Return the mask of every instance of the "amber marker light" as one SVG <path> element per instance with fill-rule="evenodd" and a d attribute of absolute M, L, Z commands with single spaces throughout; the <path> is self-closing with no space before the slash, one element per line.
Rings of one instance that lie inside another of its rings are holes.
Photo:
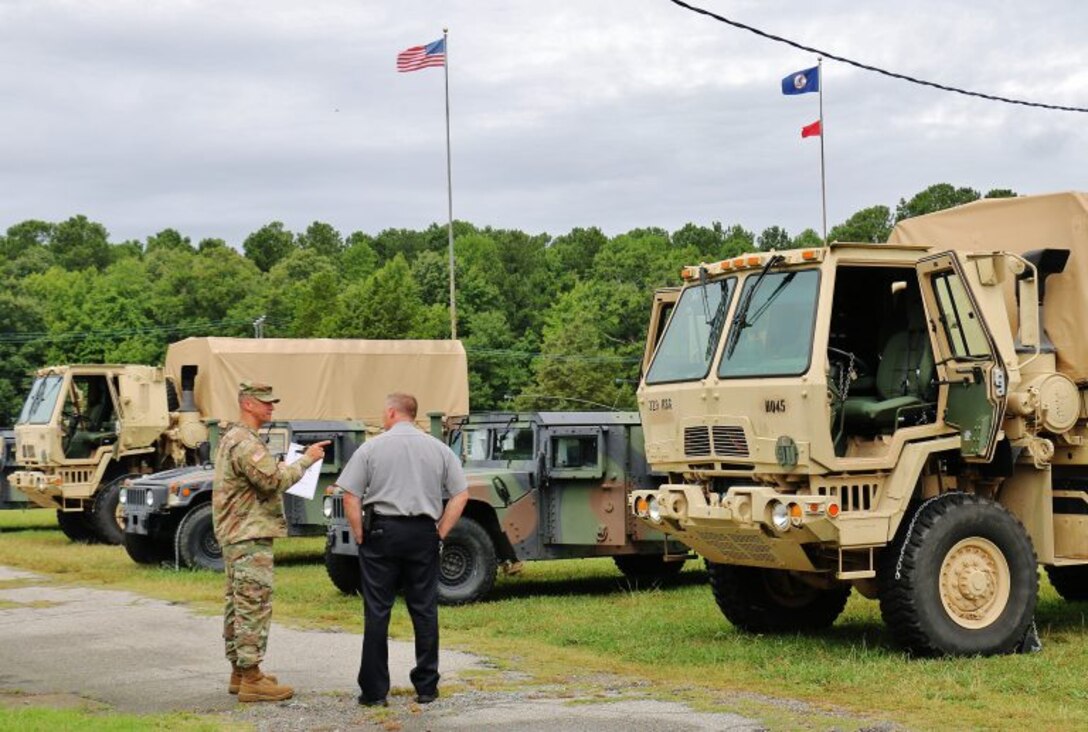
<path fill-rule="evenodd" d="M 181 490 L 181 495 L 184 497 L 188 497 L 191 493 L 191 489 L 188 487 L 186 487 Z"/>
<path fill-rule="evenodd" d="M 839 516 L 840 510 L 838 504 L 834 503 L 829 503 L 827 507 L 827 515 L 832 518 Z"/>
<path fill-rule="evenodd" d="M 761 257 L 757 256 L 749 256 L 747 259 L 747 264 L 750 266 L 757 266 L 762 262 Z"/>
<path fill-rule="evenodd" d="M 818 254 L 816 250 L 806 250 L 802 252 L 802 259 L 806 261 L 812 261 L 817 259 Z"/>
<path fill-rule="evenodd" d="M 174 495 L 178 495 L 179 483 L 175 482 L 170 485 L 168 489 L 169 494 Z"/>
<path fill-rule="evenodd" d="M 734 259 L 733 258 L 732 263 L 735 268 L 740 268 L 744 266 L 745 262 L 745 257 L 738 257 Z"/>
<path fill-rule="evenodd" d="M 636 515 L 640 517 L 646 517 L 648 513 L 648 502 L 645 496 L 640 496 L 635 501 L 634 507 Z"/>
<path fill-rule="evenodd" d="M 791 522 L 795 526 L 800 526 L 802 523 L 802 508 L 800 504 L 796 503 L 790 503 L 788 506 L 788 510 Z"/>

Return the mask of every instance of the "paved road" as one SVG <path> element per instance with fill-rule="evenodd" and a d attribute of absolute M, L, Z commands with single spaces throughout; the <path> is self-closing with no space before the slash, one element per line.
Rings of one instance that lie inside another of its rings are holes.
<path fill-rule="evenodd" d="M 576 688 L 528 688 L 494 692 L 466 691 L 448 694 L 423 710 L 411 700 L 409 675 L 414 653 L 411 642 L 393 641 L 390 645 L 390 666 L 394 692 L 389 710 L 364 710 L 355 705 L 355 680 L 362 634 L 296 630 L 274 623 L 265 666 L 296 687 L 296 699 L 280 704 L 240 705 L 224 689 L 229 669 L 222 657 L 219 619 L 195 614 L 183 606 L 126 592 L 50 584 L 46 578 L 0 566 L 0 690 L 50 698 L 79 697 L 103 703 L 118 711 L 142 713 L 178 710 L 222 715 L 225 722 L 250 722 L 260 729 L 371 729 L 387 726 L 393 718 L 401 730 L 516 730 L 552 732 L 556 729 L 635 732 L 766 729 L 761 721 L 736 714 L 696 712 L 684 704 L 630 697 L 624 679 L 616 693 L 591 696 Z M 443 649 L 441 661 L 444 683 L 455 682 L 460 672 L 488 667 L 485 658 Z"/>

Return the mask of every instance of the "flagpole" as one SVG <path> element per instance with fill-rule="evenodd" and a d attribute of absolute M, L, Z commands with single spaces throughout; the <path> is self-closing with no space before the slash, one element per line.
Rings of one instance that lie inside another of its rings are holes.
<path fill-rule="evenodd" d="M 452 183 L 451 160 L 450 131 L 449 78 L 449 63 L 448 28 L 443 28 L 443 45 L 445 53 L 444 73 L 445 77 L 445 104 L 446 126 L 447 160 L 448 221 L 449 292 L 451 339 L 457 340 L 457 328 L 455 290 L 455 268 L 452 199 Z"/>
<path fill-rule="evenodd" d="M 825 246 L 828 244 L 827 227 L 826 186 L 824 142 L 826 131 L 823 118 L 823 103 L 822 103 L 824 83 L 824 78 L 822 72 L 822 58 L 818 56 L 818 68 L 817 77 L 819 81 L 819 112 L 820 134 L 820 159 L 822 206 L 822 214 L 823 238 Z"/>

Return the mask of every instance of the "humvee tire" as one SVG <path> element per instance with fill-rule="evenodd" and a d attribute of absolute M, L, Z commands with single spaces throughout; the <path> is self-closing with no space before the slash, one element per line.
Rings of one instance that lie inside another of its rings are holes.
<path fill-rule="evenodd" d="M 1088 601 L 1088 565 L 1078 565 L 1062 567 L 1047 566 L 1046 570 L 1051 583 L 1060 596 L 1067 601 Z"/>
<path fill-rule="evenodd" d="M 170 546 L 152 536 L 130 533 L 125 533 L 122 542 L 127 553 L 133 561 L 142 564 L 149 564 L 156 565 L 165 560 L 170 558 L 172 554 Z"/>
<path fill-rule="evenodd" d="M 73 542 L 89 543 L 97 541 L 97 536 L 89 522 L 89 517 L 84 511 L 74 512 L 67 512 L 59 510 L 56 511 L 58 523 L 65 536 Z"/>
<path fill-rule="evenodd" d="M 327 536 L 324 558 L 327 574 L 334 585 L 340 592 L 349 595 L 361 595 L 361 573 L 359 560 L 355 557 L 333 553 L 334 538 L 330 532 Z"/>
<path fill-rule="evenodd" d="M 471 603 L 487 595 L 494 585 L 497 569 L 496 553 L 494 545 L 486 530 L 472 518 L 462 516 L 443 542 L 438 583 L 438 602 L 447 605 L 457 605 Z"/>
<path fill-rule="evenodd" d="M 657 554 L 626 554 L 613 557 L 615 565 L 628 581 L 635 585 L 659 584 L 676 578 L 682 570 L 685 564 L 685 559 L 666 561 L 663 555 Z"/>
<path fill-rule="evenodd" d="M 911 520 L 904 519 L 897 539 L 884 554 L 878 579 L 881 614 L 893 637 L 913 655 L 990 655 L 1010 653 L 1018 647 L 1033 620 L 1038 590 L 1038 573 L 1033 545 L 1022 524 L 997 502 L 973 495 L 952 492 L 922 505 Z"/>
<path fill-rule="evenodd" d="M 215 537 L 212 516 L 212 507 L 210 503 L 204 503 L 188 512 L 178 525 L 175 540 L 177 553 L 181 563 L 190 568 L 199 568 L 222 572 L 225 566 L 221 548 Z"/>
<path fill-rule="evenodd" d="M 720 610 L 729 622 L 741 630 L 754 633 L 809 632 L 829 628 L 843 611 L 851 590 L 849 584 L 825 589 L 815 587 L 797 578 L 788 571 L 717 563 L 706 561 L 712 592 Z"/>
<path fill-rule="evenodd" d="M 124 537 L 124 519 L 119 500 L 121 488 L 125 480 L 135 476 L 125 475 L 117 478 L 100 488 L 94 499 L 90 515 L 90 524 L 96 535 L 99 542 L 106 544 L 117 545 L 122 544 Z"/>

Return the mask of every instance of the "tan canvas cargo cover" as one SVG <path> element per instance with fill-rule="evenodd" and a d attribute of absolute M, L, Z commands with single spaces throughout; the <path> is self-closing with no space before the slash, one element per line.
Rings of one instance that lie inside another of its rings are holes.
<path fill-rule="evenodd" d="M 203 418 L 237 419 L 239 382 L 246 380 L 270 383 L 280 401 L 275 410 L 275 419 L 358 419 L 370 426 L 381 426 L 384 395 L 396 391 L 413 394 L 419 402 L 418 423 L 426 427 L 427 412 L 440 411 L 455 417 L 469 414 L 467 358 L 461 341 L 437 340 L 286 339 L 189 338 L 168 346 L 165 369 L 179 384 L 182 365 L 195 365 L 199 368 L 195 386 L 195 400 Z"/>
<path fill-rule="evenodd" d="M 907 219 L 897 224 L 889 237 L 889 243 L 930 245 L 941 250 L 976 251 L 1007 251 L 1020 254 L 1040 248 L 1064 248 L 1070 250 L 1070 256 L 1064 272 L 1047 278 L 1044 324 L 1047 333 L 1057 349 L 1058 369 L 1081 384 L 1088 383 L 1088 194 L 1079 191 L 1002 199 L 986 199 L 932 214 Z M 1011 277 L 1006 296 L 1014 329 L 1016 325 L 1014 284 Z"/>

